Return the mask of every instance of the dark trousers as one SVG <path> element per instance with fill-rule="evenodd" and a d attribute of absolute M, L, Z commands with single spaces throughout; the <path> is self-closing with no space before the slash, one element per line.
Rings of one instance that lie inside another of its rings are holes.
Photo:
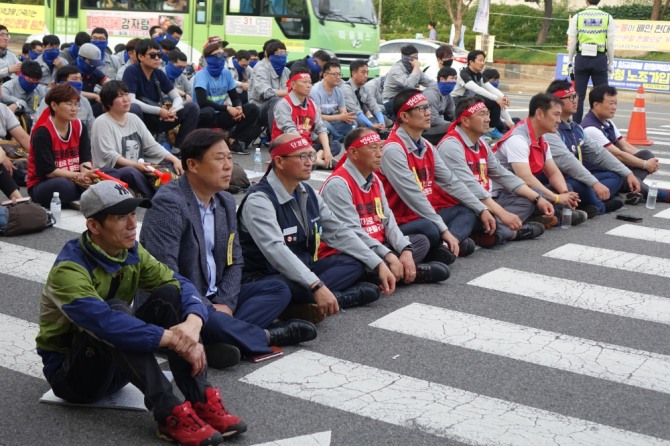
<path fill-rule="evenodd" d="M 12 177 L 2 164 L 0 164 L 0 191 L 8 197 L 16 190 L 19 188 L 18 186 Z"/>
<path fill-rule="evenodd" d="M 139 192 L 146 198 L 151 199 L 155 192 L 149 181 L 148 177 L 137 169 L 131 166 L 127 166 L 120 168 L 108 168 L 102 169 L 103 172 L 121 180 L 129 185 L 129 187 Z"/>
<path fill-rule="evenodd" d="M 54 178 L 49 178 L 37 184 L 28 190 L 29 194 L 33 201 L 48 209 L 54 193 L 58 191 L 62 206 L 80 198 L 82 191 L 82 189 L 69 179 L 61 177 L 56 177 Z"/>
<path fill-rule="evenodd" d="M 339 253 L 319 260 L 310 266 L 310 270 L 317 275 L 332 292 L 342 291 L 352 286 L 364 277 L 366 271 L 363 263 L 346 254 Z M 311 291 L 300 284 L 289 280 L 279 273 L 261 277 L 270 280 L 278 279 L 284 281 L 288 286 L 291 292 L 293 304 L 310 304 L 315 303 L 314 295 Z"/>
<path fill-rule="evenodd" d="M 291 292 L 285 282 L 281 280 L 260 280 L 256 282 L 242 284 L 238 298 L 237 307 L 234 311 L 234 317 L 216 310 L 213 306 L 209 305 L 209 318 L 203 329 L 202 335 L 204 344 L 221 342 L 237 346 L 243 353 L 260 354 L 272 352 L 268 345 L 268 339 L 265 331 L 282 312 L 291 301 Z"/>
<path fill-rule="evenodd" d="M 596 56 L 592 57 L 583 56 L 579 52 L 575 57 L 574 65 L 575 83 L 575 89 L 578 96 L 578 107 L 576 112 L 572 117 L 574 122 L 581 123 L 584 110 L 584 103 L 589 80 L 590 78 L 594 87 L 599 85 L 608 83 L 608 62 L 606 53 L 599 52 Z"/>
<path fill-rule="evenodd" d="M 260 110 L 260 118 L 261 126 L 268 129 L 268 134 L 270 134 L 273 123 L 274 117 L 274 108 L 277 102 L 283 98 L 276 96 L 271 98 L 259 106 Z"/>
<path fill-rule="evenodd" d="M 243 142 L 248 146 L 261 134 L 260 115 L 260 109 L 255 104 L 246 104 L 242 107 L 245 117 L 240 121 L 235 121 L 227 111 L 218 112 L 211 107 L 207 107 L 201 108 L 198 123 L 198 128 L 213 128 L 232 129 L 231 136 L 235 140 Z"/>
<path fill-rule="evenodd" d="M 430 243 L 428 239 L 429 238 L 422 234 L 411 234 L 407 236 L 412 244 L 412 254 L 414 263 L 418 265 L 422 262 L 428 253 L 431 248 Z M 394 250 L 390 245 L 386 244 L 387 247 L 393 251 L 396 256 L 400 256 L 400 253 Z"/>
<path fill-rule="evenodd" d="M 57 396 L 73 403 L 91 403 L 118 390 L 130 382 L 140 389 L 152 407 L 154 418 L 162 422 L 181 401 L 174 393 L 170 381 L 165 377 L 152 352 L 137 352 L 118 349 L 91 336 L 85 332 L 76 335 L 63 363 L 53 376 L 49 379 L 49 383 Z M 175 286 L 167 285 L 155 290 L 134 315 L 145 322 L 168 328 L 182 322 L 180 299 L 180 292 Z M 209 386 L 206 371 L 194 378 L 190 377 L 192 365 L 170 350 L 168 357 L 170 367 L 177 385 L 189 402 L 204 401 L 205 388 Z M 110 299 L 106 301 L 112 309 L 133 315 L 132 311 L 126 302 L 116 299 Z"/>
<path fill-rule="evenodd" d="M 604 203 L 598 197 L 592 187 L 589 186 L 570 177 L 565 177 L 566 181 L 571 187 L 573 191 L 578 193 L 581 201 L 580 205 L 593 205 L 597 207 L 600 214 L 604 214 L 606 210 Z M 611 198 L 615 195 L 621 187 L 622 183 L 622 178 L 616 173 L 609 171 L 594 171 L 596 172 L 591 172 L 598 180 L 601 183 L 609 189 Z"/>
<path fill-rule="evenodd" d="M 411 237 L 418 235 L 425 237 L 428 241 L 430 250 L 436 248 L 442 245 L 442 240 L 441 235 L 436 225 L 430 220 L 423 218 L 419 218 L 419 219 L 399 225 L 399 228 L 404 235 Z"/>
<path fill-rule="evenodd" d="M 642 194 L 646 197 L 649 187 L 644 183 L 644 179 L 650 174 L 646 169 L 638 168 L 630 168 L 635 177 L 639 180 L 641 188 Z M 649 150 L 644 149 L 639 151 L 635 154 L 636 157 L 643 160 L 647 160 L 655 157 L 655 155 Z"/>
<path fill-rule="evenodd" d="M 184 108 L 177 113 L 177 120 L 170 122 L 161 120 L 159 115 L 147 114 L 143 113 L 139 107 L 135 109 L 131 106 L 131 111 L 137 115 L 143 120 L 150 132 L 155 134 L 169 131 L 179 125 L 180 127 L 174 146 L 178 148 L 182 145 L 189 133 L 197 127 L 198 119 L 200 110 L 198 104 L 191 102 L 184 102 Z"/>
<path fill-rule="evenodd" d="M 472 232 L 479 221 L 476 214 L 468 208 L 462 205 L 456 205 L 441 209 L 437 212 L 442 218 L 444 222 L 448 227 L 452 235 L 460 242 L 469 237 Z"/>

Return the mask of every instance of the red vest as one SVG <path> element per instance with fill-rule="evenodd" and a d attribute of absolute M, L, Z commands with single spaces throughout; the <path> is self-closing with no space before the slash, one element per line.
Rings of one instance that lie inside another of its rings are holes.
<path fill-rule="evenodd" d="M 70 122 L 69 138 L 65 140 L 59 135 L 51 119 L 47 119 L 41 124 L 50 132 L 55 167 L 61 169 L 76 172 L 80 171 L 80 158 L 79 154 L 80 144 L 80 139 L 82 131 L 82 125 L 79 119 Z M 31 140 L 31 148 L 29 154 L 27 174 L 27 186 L 29 189 L 46 179 L 46 177 L 36 177 L 35 150 L 41 150 L 41 148 L 33 146 Z"/>
<path fill-rule="evenodd" d="M 546 159 L 546 154 L 549 148 L 548 144 L 543 137 L 535 138 L 532 126 L 530 123 L 530 118 L 527 119 L 518 123 L 499 140 L 493 147 L 494 154 L 500 146 L 508 139 L 512 136 L 518 134 L 523 136 L 530 141 L 529 146 L 530 151 L 528 160 L 531 171 L 535 176 L 543 171 Z"/>
<path fill-rule="evenodd" d="M 415 176 L 416 181 L 428 200 L 436 211 L 445 208 L 458 204 L 459 202 L 434 184 L 434 150 L 431 144 L 425 140 L 426 150 L 422 159 L 409 152 L 399 136 L 393 131 L 384 144 L 395 143 L 399 144 L 404 151 L 408 161 L 408 166 Z M 419 217 L 410 207 L 406 205 L 380 170 L 377 174 L 382 181 L 389 205 L 399 225 L 412 221 L 417 220 Z"/>
<path fill-rule="evenodd" d="M 370 190 L 367 192 L 360 188 L 346 168 L 342 166 L 335 170 L 321 188 L 322 191 L 327 182 L 336 177 L 344 180 L 352 193 L 352 200 L 358 214 L 361 227 L 371 237 L 381 243 L 385 242 L 385 232 L 382 219 L 387 217 L 383 215 L 383 211 L 381 197 L 381 190 L 378 177 L 374 176 Z M 339 251 L 326 245 L 322 242 L 319 248 L 318 258 L 322 258 L 339 253 Z"/>
<path fill-rule="evenodd" d="M 285 96 L 284 99 L 288 102 L 291 107 L 291 114 L 292 120 L 299 134 L 311 142 L 311 134 L 314 128 L 317 114 L 316 107 L 311 98 L 307 98 L 307 108 L 305 109 L 300 106 L 295 106 L 289 96 Z M 277 137 L 285 132 L 278 128 L 275 120 L 273 120 L 271 139 L 273 140 Z"/>
<path fill-rule="evenodd" d="M 461 144 L 463 148 L 466 160 L 468 166 L 479 183 L 484 189 L 490 192 L 491 188 L 490 180 L 488 177 L 488 169 L 487 165 L 488 159 L 488 151 L 484 142 L 480 140 L 478 152 L 473 151 L 465 142 L 460 134 L 455 130 L 454 130 L 446 134 L 445 138 L 452 137 L 457 139 Z"/>

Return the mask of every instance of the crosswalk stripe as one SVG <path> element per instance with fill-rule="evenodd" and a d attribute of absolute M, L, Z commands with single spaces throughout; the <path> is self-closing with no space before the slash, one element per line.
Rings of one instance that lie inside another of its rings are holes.
<path fill-rule="evenodd" d="M 668 135 L 668 132 L 666 131 L 654 130 L 649 129 L 645 132 L 649 135 L 653 135 L 666 136 Z M 629 129 L 625 128 L 624 129 L 620 129 L 618 130 L 622 133 L 627 133 Z"/>
<path fill-rule="evenodd" d="M 373 322 L 371 326 L 426 339 L 548 367 L 670 394 L 670 356 L 639 350 L 519 325 L 418 303 L 413 303 Z"/>
<path fill-rule="evenodd" d="M 596 247 L 568 243 L 543 255 L 552 258 L 570 261 L 609 268 L 670 278 L 670 259 L 656 257 L 619 251 Z"/>
<path fill-rule="evenodd" d="M 659 164 L 670 164 L 670 158 L 667 158 L 657 157 Z"/>
<path fill-rule="evenodd" d="M 398 426 L 419 430 L 440 437 L 475 445 L 538 445 L 545 444 L 568 445 L 603 445 L 670 444 L 665 440 L 539 409 L 368 366 L 305 350 L 300 350 L 244 376 L 241 381 L 280 393 Z"/>
<path fill-rule="evenodd" d="M 654 217 L 668 219 L 670 219 L 670 208 L 668 208 L 654 215 Z"/>
<path fill-rule="evenodd" d="M 38 326 L 27 321 L 9 316 L 4 314 L 0 314 L 0 366 L 18 372 L 43 379 L 42 366 L 42 362 L 35 350 L 36 346 L 35 342 L 35 338 L 38 332 Z"/>
<path fill-rule="evenodd" d="M 57 255 L 46 252 L 25 247 L 4 242 L 0 242 L 0 273 L 41 283 L 45 282 L 48 276 L 49 272 L 55 261 Z"/>
<path fill-rule="evenodd" d="M 644 183 L 650 186 L 654 183 L 655 183 L 657 188 L 662 189 L 666 189 L 666 190 L 670 189 L 670 181 L 665 181 L 654 178 L 647 177 L 646 179 L 645 177 Z"/>
<path fill-rule="evenodd" d="M 273 441 L 254 445 L 255 446 L 329 446 L 331 443 L 331 431 L 326 431 L 318 433 Z"/>
<path fill-rule="evenodd" d="M 620 316 L 666 324 L 670 324 L 670 300 L 659 296 L 607 287 L 566 279 L 505 268 L 500 268 L 476 278 L 467 283 L 471 285 L 518 295 L 563 305 Z"/>
<path fill-rule="evenodd" d="M 670 230 L 641 226 L 630 224 L 624 224 L 606 232 L 606 234 L 635 239 L 660 243 L 670 244 Z"/>

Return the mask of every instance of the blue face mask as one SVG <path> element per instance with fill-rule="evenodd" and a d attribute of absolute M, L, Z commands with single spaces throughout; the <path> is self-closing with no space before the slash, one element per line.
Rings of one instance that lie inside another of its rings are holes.
<path fill-rule="evenodd" d="M 307 61 L 311 73 L 317 75 L 322 71 L 320 66 L 319 65 L 316 60 L 310 57 Z"/>
<path fill-rule="evenodd" d="M 106 49 L 108 45 L 108 41 L 106 40 L 104 41 L 91 41 L 92 44 L 98 48 L 101 52 L 101 59 L 104 60 L 105 56 Z"/>
<path fill-rule="evenodd" d="M 60 53 L 60 49 L 48 49 L 44 51 L 43 56 L 43 60 L 49 65 L 53 65 L 55 60 L 57 59 Z"/>
<path fill-rule="evenodd" d="M 269 60 L 274 70 L 278 76 L 281 76 L 283 71 L 286 66 L 287 60 L 287 55 L 278 55 L 274 54 L 274 55 L 269 56 Z"/>
<path fill-rule="evenodd" d="M 165 53 L 161 51 L 161 57 L 162 61 L 166 64 L 168 63 L 168 55 Z"/>
<path fill-rule="evenodd" d="M 124 63 L 127 63 L 130 58 L 129 53 L 126 51 L 123 52 Z"/>
<path fill-rule="evenodd" d="M 496 88 L 498 88 L 499 84 L 499 81 L 494 81 L 496 82 L 489 82 L 490 84 L 491 85 Z"/>
<path fill-rule="evenodd" d="M 92 66 L 85 61 L 80 57 L 78 57 L 76 61 L 76 65 L 80 70 L 82 74 L 82 75 L 86 75 L 90 74 L 94 71 L 95 67 Z"/>
<path fill-rule="evenodd" d="M 210 56 L 205 58 L 207 64 L 206 69 L 211 76 L 215 77 L 219 77 L 222 72 L 224 67 L 225 61 L 224 57 Z"/>
<path fill-rule="evenodd" d="M 165 39 L 166 37 L 166 36 L 162 34 L 158 36 L 152 39 L 158 43 L 159 43 Z"/>
<path fill-rule="evenodd" d="M 456 81 L 443 81 L 445 82 L 440 81 L 439 83 L 438 81 L 438 87 L 442 95 L 449 95 L 454 89 L 456 85 Z"/>
<path fill-rule="evenodd" d="M 166 39 L 172 42 L 176 45 L 179 43 L 179 39 L 174 38 L 173 36 L 168 34 L 168 35 L 165 36 Z"/>
<path fill-rule="evenodd" d="M 258 60 L 250 60 L 249 65 L 252 68 L 256 67 L 255 66 L 258 62 Z"/>
<path fill-rule="evenodd" d="M 76 59 L 78 57 L 79 47 L 78 45 L 74 44 L 72 44 L 68 49 L 68 50 L 72 56 L 72 57 Z"/>
<path fill-rule="evenodd" d="M 37 84 L 27 81 L 21 74 L 18 78 L 19 85 L 20 85 L 22 89 L 28 93 L 32 92 L 36 89 L 38 84 Z"/>
<path fill-rule="evenodd" d="M 244 67 L 241 66 L 238 62 L 236 58 L 233 58 L 232 61 L 233 61 L 233 65 L 236 70 L 238 74 L 238 80 L 242 81 L 245 71 L 246 71 Z"/>
<path fill-rule="evenodd" d="M 184 69 L 176 66 L 170 62 L 168 62 L 166 66 L 166 73 L 169 79 L 174 81 L 176 79 L 183 74 Z"/>
<path fill-rule="evenodd" d="M 29 50 L 29 56 L 31 61 L 33 61 L 37 59 L 41 54 L 42 53 L 37 53 L 31 50 Z"/>
<path fill-rule="evenodd" d="M 81 81 L 68 81 L 67 83 L 78 91 L 79 94 L 81 94 L 83 87 L 83 82 Z"/>

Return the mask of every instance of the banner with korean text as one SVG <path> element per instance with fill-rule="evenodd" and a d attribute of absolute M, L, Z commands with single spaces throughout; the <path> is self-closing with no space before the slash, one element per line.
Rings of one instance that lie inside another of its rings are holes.
<path fill-rule="evenodd" d="M 18 4 L 0 3 L 0 23 L 7 27 L 10 33 L 23 34 L 31 34 L 44 33 L 45 29 L 45 7 L 42 5 L 30 5 Z"/>
<path fill-rule="evenodd" d="M 670 22 L 666 21 L 651 21 L 629 20 L 623 20 L 615 19 L 616 31 L 615 50 L 653 51 L 660 52 L 670 52 Z"/>

